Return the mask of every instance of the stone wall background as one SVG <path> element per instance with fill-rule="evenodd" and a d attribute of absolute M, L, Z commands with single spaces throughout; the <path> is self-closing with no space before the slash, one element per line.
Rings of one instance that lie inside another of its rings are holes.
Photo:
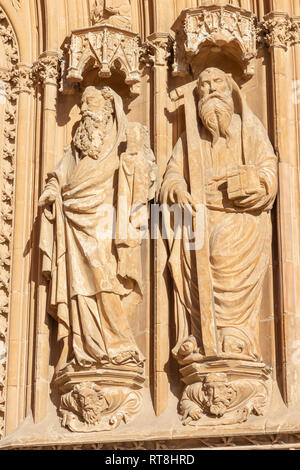
<path fill-rule="evenodd" d="M 80 89 L 73 95 L 59 93 L 60 69 L 67 39 L 73 30 L 89 26 L 93 0 L 0 0 L 0 202 L 0 414 L 3 437 L 18 429 L 26 417 L 31 416 L 36 424 L 46 415 L 49 404 L 49 383 L 53 374 L 51 351 L 55 342 L 55 325 L 45 316 L 46 288 L 39 276 L 39 252 L 37 248 L 39 230 L 37 202 L 47 173 L 60 159 L 71 138 L 74 126 L 79 118 Z M 266 127 L 280 161 L 280 193 L 273 213 L 274 225 L 273 259 L 265 284 L 261 332 L 264 361 L 274 367 L 274 376 L 281 398 L 292 414 L 299 407 L 300 363 L 296 356 L 300 343 L 300 206 L 299 202 L 300 80 L 300 5 L 298 0 L 252 0 L 228 1 L 216 0 L 217 5 L 230 4 L 252 11 L 257 17 L 263 31 L 263 39 L 254 62 L 254 77 L 242 86 L 247 102 Z M 172 76 L 168 62 L 172 62 L 168 47 L 171 27 L 184 8 L 212 5 L 211 0 L 132 0 L 132 29 L 139 34 L 142 43 L 154 41 L 156 48 L 146 52 L 146 65 L 143 69 L 140 97 L 129 101 L 129 90 L 116 72 L 109 83 L 127 102 L 129 121 L 138 121 L 150 127 L 152 144 L 156 154 L 161 179 L 174 145 L 184 126 L 182 103 L 171 101 L 170 92 L 191 79 Z M 157 416 L 161 416 L 178 393 L 180 387 L 177 367 L 169 355 L 173 331 L 170 322 L 170 280 L 165 266 L 167 255 L 163 241 L 152 244 L 148 242 L 144 245 L 146 295 L 138 315 L 132 322 L 137 340 L 147 358 L 149 401 Z M 83 86 L 102 83 L 92 70 L 85 76 Z M 288 427 L 300 431 L 300 415 Z M 284 34 L 277 26 L 284 19 Z M 158 60 L 157 53 L 163 54 L 164 62 Z"/>

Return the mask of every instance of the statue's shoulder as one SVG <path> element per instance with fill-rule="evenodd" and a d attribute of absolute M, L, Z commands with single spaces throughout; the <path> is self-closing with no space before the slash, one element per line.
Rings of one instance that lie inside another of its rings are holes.
<path fill-rule="evenodd" d="M 254 113 L 248 105 L 245 108 L 243 119 L 244 134 L 246 138 L 249 145 L 262 147 L 269 155 L 273 155 L 274 159 L 277 159 L 274 149 L 269 137 L 268 132 L 265 126 L 258 116 Z"/>
<path fill-rule="evenodd" d="M 244 107 L 243 120 L 247 125 L 247 127 L 251 128 L 255 131 L 257 131 L 261 133 L 266 133 L 266 129 L 262 121 L 261 120 L 254 112 L 247 103 L 244 103 Z"/>
<path fill-rule="evenodd" d="M 63 174 L 67 174 L 71 172 L 74 168 L 76 164 L 76 153 L 72 146 L 73 145 L 68 145 L 64 147 L 64 151 L 63 155 L 59 160 L 59 156 L 57 159 L 58 162 L 54 168 L 48 174 L 48 176 L 54 176 L 60 179 L 62 173 Z"/>

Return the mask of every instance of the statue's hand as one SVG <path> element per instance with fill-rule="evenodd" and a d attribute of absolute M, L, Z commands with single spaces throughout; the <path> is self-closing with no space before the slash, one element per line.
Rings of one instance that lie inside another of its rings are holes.
<path fill-rule="evenodd" d="M 194 200 L 191 195 L 186 189 L 179 185 L 176 185 L 171 192 L 169 197 L 171 202 L 179 204 L 182 209 L 187 205 L 191 206 L 193 214 L 194 212 L 195 214 L 197 210 L 197 206 Z"/>
<path fill-rule="evenodd" d="M 188 414 L 193 421 L 197 421 L 197 420 L 201 419 L 202 415 L 202 412 L 200 408 L 192 410 L 190 410 Z"/>
<path fill-rule="evenodd" d="M 259 189 L 255 191 L 249 191 L 247 196 L 241 197 L 238 198 L 233 201 L 234 205 L 241 208 L 249 208 L 253 207 L 258 203 L 260 202 L 262 198 L 266 196 L 266 190 L 265 186 L 261 185 L 260 189 Z"/>
<path fill-rule="evenodd" d="M 39 200 L 39 206 L 42 207 L 46 206 L 47 205 L 51 205 L 56 200 L 57 196 L 57 195 L 52 189 L 48 188 L 46 188 L 42 194 Z"/>
<path fill-rule="evenodd" d="M 203 413 L 199 406 L 195 405 L 195 404 L 191 406 L 190 401 L 189 404 L 185 409 L 185 405 L 182 410 L 183 411 L 183 415 L 182 419 L 183 421 L 183 425 L 187 425 L 192 421 L 196 421 L 200 420 L 203 414 Z"/>
<path fill-rule="evenodd" d="M 116 15 L 119 14 L 119 9 L 117 8 L 109 7 L 105 7 L 106 12 L 107 12 L 112 15 Z"/>

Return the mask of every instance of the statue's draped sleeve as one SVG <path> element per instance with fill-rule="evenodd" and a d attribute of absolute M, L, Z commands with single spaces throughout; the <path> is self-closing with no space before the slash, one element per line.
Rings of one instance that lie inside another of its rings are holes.
<path fill-rule="evenodd" d="M 245 120 L 244 125 L 243 140 L 243 144 L 246 161 L 248 163 L 252 163 L 256 166 L 261 183 L 265 186 L 266 194 L 256 205 L 251 208 L 253 210 L 258 210 L 269 211 L 273 206 L 277 194 L 278 182 L 277 170 L 278 162 L 272 146 L 266 131 L 262 123 L 249 109 L 245 104 L 245 109 L 244 116 Z"/>
<path fill-rule="evenodd" d="M 187 134 L 183 133 L 177 142 L 174 148 L 172 156 L 168 164 L 161 190 L 161 201 L 166 204 L 170 202 L 169 197 L 172 192 L 176 186 L 180 186 L 184 190 L 188 191 L 188 169 L 186 155 L 186 135 Z"/>
<path fill-rule="evenodd" d="M 42 272 L 45 278 L 50 280 L 50 290 L 48 300 L 48 311 L 58 322 L 58 339 L 68 336 L 70 327 L 68 305 L 68 288 L 66 266 L 66 242 L 64 218 L 62 206 L 62 201 L 61 188 L 66 182 L 71 172 L 75 166 L 75 159 L 70 147 L 54 170 L 49 173 L 46 188 L 52 189 L 57 195 L 55 202 L 50 206 L 46 206 L 42 212 L 40 240 L 40 248 L 42 252 Z"/>

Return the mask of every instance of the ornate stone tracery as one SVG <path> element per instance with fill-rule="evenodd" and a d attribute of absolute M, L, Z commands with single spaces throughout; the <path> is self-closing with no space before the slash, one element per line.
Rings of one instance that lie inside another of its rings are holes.
<path fill-rule="evenodd" d="M 57 53 L 45 53 L 40 56 L 38 61 L 33 64 L 31 73 L 34 86 L 40 85 L 44 86 L 47 84 L 49 84 L 57 86 L 59 77 L 59 58 Z"/>
<path fill-rule="evenodd" d="M 1 105 L 5 104 L 4 119 L 4 133 L 0 176 L 1 186 L 0 223 L 1 227 L 0 232 L 0 343 L 1 347 L 0 358 L 0 434 L 3 436 L 5 405 L 6 398 L 5 393 L 6 363 L 6 340 L 10 303 L 9 299 L 10 293 L 11 257 L 12 249 L 14 192 L 15 178 L 16 120 L 18 94 L 20 91 L 20 86 L 19 77 L 24 76 L 21 68 L 17 68 L 18 58 L 18 48 L 14 32 L 10 23 L 2 8 L 0 8 L 0 39 L 4 48 L 7 61 L 7 68 L 0 70 L 1 86 Z M 26 72 L 23 73 L 27 76 Z"/>
<path fill-rule="evenodd" d="M 254 75 L 251 66 L 251 61 L 256 55 L 256 39 L 255 18 L 252 13 L 230 5 L 222 7 L 211 5 L 213 6 L 202 7 L 184 10 L 173 26 L 172 29 L 176 32 L 175 61 L 173 67 L 173 75 L 184 76 L 188 71 L 188 66 L 191 65 L 193 72 L 198 73 L 197 57 L 201 49 L 201 55 L 213 53 L 219 53 L 222 51 L 232 57 L 239 62 L 243 70 L 246 75 Z"/>
<path fill-rule="evenodd" d="M 263 40 L 268 47 L 278 47 L 287 50 L 288 46 L 290 42 L 291 20 L 288 15 L 276 14 L 271 13 L 264 18 L 264 22 L 261 24 L 263 36 Z"/>
<path fill-rule="evenodd" d="M 104 24 L 72 32 L 69 52 L 68 64 L 63 65 L 65 81 L 71 83 L 81 82 L 83 79 L 83 75 L 89 65 L 99 69 L 98 73 L 100 78 L 107 78 L 111 76 L 113 70 L 119 70 L 125 77 L 125 82 L 130 88 L 132 96 L 139 95 L 140 73 L 139 69 L 140 41 L 138 35 L 130 31 L 115 27 L 108 24 Z M 64 82 L 61 89 L 64 93 Z"/>
<path fill-rule="evenodd" d="M 269 48 L 280 48 L 286 51 L 290 47 L 300 42 L 300 17 L 291 17 L 287 14 L 276 12 L 272 12 L 264 17 L 264 21 L 258 25 L 258 39 L 259 43 Z"/>
<path fill-rule="evenodd" d="M 165 33 L 154 33 L 148 37 L 146 42 L 142 45 L 141 56 L 141 61 L 148 66 L 154 65 L 157 66 L 167 66 L 169 61 L 172 56 L 174 40 L 169 34 Z"/>

